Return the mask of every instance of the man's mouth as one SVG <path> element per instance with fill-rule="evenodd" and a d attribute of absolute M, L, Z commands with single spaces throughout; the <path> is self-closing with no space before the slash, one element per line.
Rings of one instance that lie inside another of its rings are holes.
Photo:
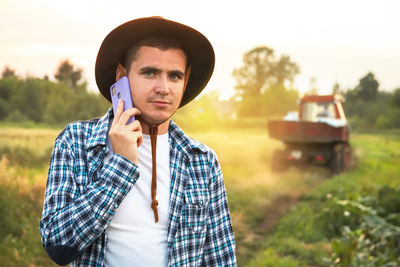
<path fill-rule="evenodd" d="M 150 103 L 157 107 L 162 108 L 168 107 L 170 104 L 170 102 L 165 100 L 153 100 L 151 101 L 150 102 Z"/>

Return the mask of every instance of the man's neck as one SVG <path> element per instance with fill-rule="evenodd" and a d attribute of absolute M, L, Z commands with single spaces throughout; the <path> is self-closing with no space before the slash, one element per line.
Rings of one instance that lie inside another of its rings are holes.
<path fill-rule="evenodd" d="M 158 125 L 158 135 L 166 134 L 168 131 L 170 120 L 169 118 L 168 120 Z M 138 119 L 141 125 L 143 134 L 147 134 L 150 135 L 150 127 L 147 123 L 140 119 Z"/>

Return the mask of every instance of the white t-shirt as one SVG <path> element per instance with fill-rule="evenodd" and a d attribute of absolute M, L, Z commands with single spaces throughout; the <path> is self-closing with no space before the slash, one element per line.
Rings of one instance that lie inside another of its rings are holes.
<path fill-rule="evenodd" d="M 138 151 L 140 177 L 134 186 L 117 209 L 115 214 L 107 229 L 108 237 L 105 259 L 106 266 L 116 267 L 133 266 L 137 267 L 162 266 L 168 266 L 168 257 L 167 236 L 169 220 L 168 215 L 170 184 L 169 161 L 169 150 L 168 133 L 163 135 L 158 135 L 157 140 L 157 199 L 159 203 L 158 208 L 159 221 L 155 224 L 154 214 L 151 208 L 151 201 L 152 159 L 150 135 L 143 135 L 143 142 Z M 113 154 L 111 149 L 105 160 Z M 108 140 L 109 147 L 111 145 L 110 139 Z"/>

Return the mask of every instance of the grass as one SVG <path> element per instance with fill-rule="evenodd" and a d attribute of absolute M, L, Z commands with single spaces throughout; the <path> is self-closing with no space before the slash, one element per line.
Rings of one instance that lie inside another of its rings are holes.
<path fill-rule="evenodd" d="M 286 266 L 332 266 L 333 262 L 326 259 L 332 259 L 333 252 L 332 244 L 341 238 L 341 233 L 345 225 L 355 229 L 359 226 L 361 215 L 357 215 L 360 211 L 348 205 L 340 208 L 335 200 L 345 200 L 351 203 L 362 203 L 359 201 L 374 201 L 377 197 L 379 191 L 386 187 L 397 189 L 400 185 L 400 167 L 400 137 L 395 134 L 357 134 L 353 136 L 352 143 L 358 158 L 358 167 L 326 181 L 319 185 L 310 193 L 305 195 L 300 203 L 292 208 L 279 222 L 272 233 L 264 241 L 263 248 L 257 253 L 257 257 L 251 261 L 250 266 L 279 266 L 281 258 L 289 257 L 294 260 L 293 264 Z M 266 252 L 281 256 L 272 264 L 263 264 L 266 260 Z M 356 266 L 358 265 L 342 265 L 339 260 L 336 265 L 343 266 Z M 349 247 L 345 249 L 351 252 Z M 354 254 L 358 251 L 356 247 Z"/>
<path fill-rule="evenodd" d="M 353 135 L 353 144 L 359 159 L 357 168 L 331 179 L 328 170 L 316 167 L 300 171 L 292 167 L 288 172 L 277 175 L 270 172 L 270 159 L 273 149 L 280 146 L 279 142 L 269 139 L 264 128 L 253 128 L 249 131 L 241 127 L 225 129 L 219 127 L 217 131 L 193 131 L 188 134 L 214 149 L 218 155 L 223 171 L 237 244 L 237 255 L 240 266 L 325 266 L 323 258 L 329 256 L 332 250 L 330 241 L 318 226 L 318 217 L 328 196 L 346 198 L 359 193 L 373 192 L 382 185 L 397 186 L 399 174 L 400 142 L 397 133 L 379 134 L 361 134 Z M 0 256 L 3 266 L 52 266 L 50 261 L 41 246 L 38 225 L 40 219 L 47 173 L 49 154 L 55 138 L 60 131 L 56 129 L 34 128 L 28 129 L 5 126 L 0 128 L 0 207 L 2 214 L 0 221 L 0 234 L 5 237 L 0 242 Z"/>
<path fill-rule="evenodd" d="M 262 128 L 258 128 L 249 133 L 245 129 L 210 131 L 189 134 L 196 139 L 213 148 L 216 152 L 220 161 L 228 194 L 228 198 L 237 245 L 237 253 L 239 266 L 245 266 L 254 257 L 262 242 L 276 221 L 294 204 L 305 194 L 328 177 L 329 173 L 325 169 L 315 168 L 302 172 L 292 168 L 286 173 L 273 175 L 270 171 L 270 159 L 273 149 L 282 146 L 279 142 L 269 139 L 266 130 Z"/>
<path fill-rule="evenodd" d="M 48 258 L 41 245 L 39 230 L 39 222 L 43 203 L 44 189 L 46 180 L 47 168 L 49 160 L 51 145 L 58 131 L 45 129 L 28 129 L 4 127 L 6 128 L 0 128 L 0 212 L 2 215 L 0 219 L 0 236 L 4 237 L 0 240 L 0 252 L 1 266 L 56 266 Z"/>

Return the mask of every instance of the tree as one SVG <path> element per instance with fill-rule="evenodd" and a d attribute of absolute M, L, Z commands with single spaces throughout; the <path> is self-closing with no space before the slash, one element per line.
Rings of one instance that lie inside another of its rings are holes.
<path fill-rule="evenodd" d="M 368 74 L 361 78 L 359 84 L 354 88 L 349 90 L 344 94 L 346 101 L 344 105 L 345 112 L 353 129 L 358 129 L 367 130 L 381 128 L 391 128 L 400 127 L 400 88 L 391 93 L 378 91 L 379 83 L 375 78 L 373 73 L 369 72 Z"/>
<path fill-rule="evenodd" d="M 15 76 L 8 76 L 10 77 L 0 79 L 0 120 L 6 119 L 11 112 L 18 108 L 18 103 L 17 105 L 14 101 L 15 99 L 15 95 L 19 95 L 21 90 L 21 87 L 23 87 L 23 81 L 17 77 Z"/>
<path fill-rule="evenodd" d="M 17 76 L 16 75 L 14 70 L 7 66 L 5 66 L 2 73 L 2 78 L 13 77 Z"/>
<path fill-rule="evenodd" d="M 66 59 L 60 63 L 56 73 L 54 75 L 57 80 L 65 84 L 69 87 L 73 89 L 77 89 L 81 84 L 79 84 L 80 79 L 81 81 L 83 69 L 82 71 L 82 69 L 75 66 Z"/>
<path fill-rule="evenodd" d="M 360 79 L 359 84 L 355 89 L 357 96 L 366 101 L 370 101 L 375 100 L 376 97 L 378 92 L 379 83 L 375 78 L 373 73 L 369 72 L 367 75 Z"/>
<path fill-rule="evenodd" d="M 86 89 L 86 82 L 80 80 L 82 70 L 75 67 L 67 61 L 61 63 L 59 67 L 59 74 L 60 82 L 51 81 L 47 78 L 34 78 L 36 77 L 21 78 L 15 75 L 13 70 L 6 66 L 3 72 L 3 76 L 0 80 L 0 120 L 4 120 L 16 122 L 24 122 L 26 121 L 50 123 L 56 125 L 61 125 L 73 120 L 84 119 L 100 116 L 109 108 L 109 103 L 100 94 L 94 93 L 89 93 Z M 67 73 L 74 73 L 78 73 L 71 76 L 65 75 Z M 74 89 L 72 85 L 76 86 Z"/>
<path fill-rule="evenodd" d="M 398 88 L 393 92 L 393 96 L 391 102 L 392 106 L 395 107 L 400 108 L 400 88 Z"/>
<path fill-rule="evenodd" d="M 291 100 L 283 106 L 290 108 L 296 105 L 296 100 L 292 101 L 294 94 L 297 98 L 298 93 L 294 92 L 286 87 L 292 83 L 296 75 L 299 71 L 297 64 L 291 60 L 289 56 L 283 55 L 279 58 L 274 55 L 274 50 L 266 46 L 259 46 L 244 54 L 243 59 L 243 66 L 233 71 L 233 75 L 236 79 L 237 84 L 235 87 L 237 96 L 241 97 L 241 102 L 239 105 L 238 115 L 247 116 L 258 116 L 281 115 L 281 113 L 287 111 L 281 111 L 277 113 L 272 110 L 278 110 L 277 103 L 282 103 L 289 99 Z M 272 107 L 268 105 L 274 103 Z"/>
<path fill-rule="evenodd" d="M 291 61 L 289 56 L 283 55 L 279 59 L 275 57 L 274 50 L 265 46 L 261 46 L 255 48 L 248 52 L 243 57 L 243 61 L 244 65 L 238 69 L 234 69 L 233 74 L 237 81 L 237 85 L 235 88 L 238 92 L 239 95 L 258 95 L 269 88 L 277 85 L 278 84 L 285 84 L 286 81 L 292 82 L 295 76 L 299 71 L 297 64 Z"/>

